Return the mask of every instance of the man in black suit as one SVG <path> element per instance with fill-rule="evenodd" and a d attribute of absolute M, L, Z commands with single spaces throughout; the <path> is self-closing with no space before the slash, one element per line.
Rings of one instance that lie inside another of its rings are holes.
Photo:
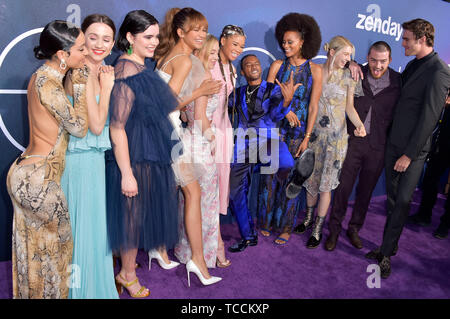
<path fill-rule="evenodd" d="M 358 175 L 359 179 L 356 191 L 356 196 L 351 219 L 348 226 L 347 234 L 352 245 L 360 250 L 363 246 L 358 233 L 362 227 L 366 216 L 372 193 L 375 187 L 384 167 L 384 157 L 387 134 L 392 121 L 394 107 L 397 103 L 400 94 L 401 86 L 400 74 L 389 67 L 391 60 L 391 48 L 385 41 L 378 41 L 370 46 L 367 58 L 368 64 L 362 67 L 363 78 L 362 83 L 364 95 L 355 98 L 355 108 L 366 129 L 367 137 L 356 137 L 353 133 L 355 129 L 354 125 L 347 118 L 347 130 L 349 135 L 347 155 L 343 164 L 340 176 L 340 183 L 334 194 L 332 207 L 328 225 L 330 233 L 325 244 L 325 249 L 329 251 L 334 250 L 342 227 L 341 225 L 346 213 L 349 198 Z"/>
<path fill-rule="evenodd" d="M 439 182 L 441 177 L 450 166 L 450 97 L 448 94 L 446 102 L 446 107 L 436 135 L 435 144 L 431 153 L 429 159 L 422 184 L 422 196 L 420 206 L 417 214 L 410 216 L 410 221 L 415 224 L 421 226 L 425 226 L 431 224 L 432 211 L 437 199 Z M 450 196 L 447 196 L 445 206 L 445 212 L 438 227 L 433 234 L 437 239 L 443 239 L 447 237 L 450 226 Z"/>
<path fill-rule="evenodd" d="M 432 132 L 438 121 L 443 108 L 450 83 L 450 70 L 446 63 L 442 61 L 433 49 L 434 41 L 434 26 L 429 22 L 422 19 L 415 19 L 402 24 L 403 30 L 402 43 L 406 56 L 416 56 L 413 60 L 408 63 L 402 74 L 402 88 L 400 97 L 395 109 L 392 127 L 387 141 L 385 157 L 385 165 L 387 200 L 387 218 L 381 247 L 368 253 L 365 257 L 376 259 L 380 267 L 381 277 L 386 278 L 391 274 L 391 268 L 390 257 L 395 254 L 401 233 L 408 217 L 410 200 L 419 180 L 427 154 L 430 149 Z"/>

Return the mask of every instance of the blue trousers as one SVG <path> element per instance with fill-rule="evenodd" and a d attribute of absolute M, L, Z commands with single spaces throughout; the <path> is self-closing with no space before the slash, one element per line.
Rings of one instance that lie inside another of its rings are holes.
<path fill-rule="evenodd" d="M 281 181 L 287 178 L 290 171 L 294 165 L 294 160 L 288 149 L 286 144 L 282 141 L 278 141 L 278 154 L 270 154 L 275 157 L 269 162 L 263 164 L 258 156 L 257 163 L 249 163 L 247 156 L 244 163 L 236 162 L 236 157 L 233 163 L 231 163 L 230 182 L 230 208 L 238 223 L 240 234 L 243 239 L 248 240 L 255 238 L 257 235 L 251 213 L 248 206 L 248 196 L 253 170 L 258 168 L 262 169 L 274 165 L 273 160 L 278 160 L 278 169 L 276 173 L 277 178 Z"/>

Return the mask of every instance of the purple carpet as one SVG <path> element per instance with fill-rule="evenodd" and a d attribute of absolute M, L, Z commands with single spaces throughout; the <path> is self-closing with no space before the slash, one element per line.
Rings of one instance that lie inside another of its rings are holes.
<path fill-rule="evenodd" d="M 186 268 L 182 265 L 172 270 L 162 270 L 153 259 L 152 271 L 148 271 L 148 258 L 144 252 L 138 252 L 138 262 L 143 266 L 136 271 L 140 282 L 151 290 L 150 299 L 200 299 L 261 298 L 265 299 L 280 298 L 450 298 L 450 237 L 443 240 L 435 239 L 431 234 L 439 223 L 439 219 L 443 212 L 444 199 L 441 195 L 433 212 L 432 225 L 427 227 L 406 226 L 403 231 L 397 256 L 391 258 L 392 274 L 387 280 L 381 280 L 381 288 L 368 288 L 367 279 L 374 272 L 367 272 L 367 267 L 372 263 L 364 258 L 364 254 L 380 244 L 385 220 L 385 196 L 372 199 L 365 225 L 360 233 L 364 246 L 363 250 L 358 250 L 351 245 L 345 234 L 350 213 L 343 224 L 344 228 L 335 251 L 331 252 L 324 251 L 323 245 L 311 250 L 304 247 L 310 232 L 300 235 L 293 235 L 286 246 L 276 246 L 273 242 L 276 236 L 267 237 L 259 236 L 258 246 L 247 248 L 244 252 L 235 254 L 227 253 L 232 262 L 231 267 L 224 269 L 210 269 L 210 274 L 223 277 L 220 283 L 210 286 L 202 286 L 199 280 L 191 272 L 191 288 L 187 287 Z M 11 270 L 11 262 L 0 262 L 0 298 L 12 298 Z M 221 225 L 222 233 L 226 247 L 232 245 L 239 236 L 237 225 Z M 411 207 L 411 215 L 417 211 L 421 193 L 416 192 Z M 329 233 L 325 226 L 323 243 Z M 121 298 L 129 298 L 125 291 Z"/>

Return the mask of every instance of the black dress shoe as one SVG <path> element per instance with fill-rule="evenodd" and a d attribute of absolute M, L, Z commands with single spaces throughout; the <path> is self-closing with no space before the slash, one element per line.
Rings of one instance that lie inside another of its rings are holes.
<path fill-rule="evenodd" d="M 366 254 L 365 253 L 365 258 L 373 260 L 378 260 L 378 258 L 380 255 L 380 248 L 378 248 L 376 249 L 371 251 Z"/>
<path fill-rule="evenodd" d="M 431 218 L 429 217 L 425 217 L 419 213 L 416 214 L 411 216 L 409 216 L 408 221 L 413 224 L 420 226 L 429 226 L 431 223 Z"/>
<path fill-rule="evenodd" d="M 378 264 L 380 268 L 380 272 L 381 278 L 385 279 L 389 277 L 391 273 L 391 268 L 390 257 L 382 256 L 381 255 L 381 260 L 379 260 Z"/>
<path fill-rule="evenodd" d="M 350 243 L 356 248 L 358 249 L 362 249 L 363 247 L 363 245 L 361 240 L 357 232 L 353 231 L 347 231 L 346 233 L 349 239 L 350 239 Z"/>
<path fill-rule="evenodd" d="M 380 248 L 376 248 L 376 249 L 371 251 L 365 255 L 365 258 L 374 260 L 378 260 L 381 259 L 381 253 Z M 393 251 L 392 256 L 394 256 L 396 255 L 398 250 L 398 246 L 396 246 Z"/>
<path fill-rule="evenodd" d="M 327 239 L 325 243 L 325 249 L 328 251 L 333 251 L 335 249 L 338 239 L 338 235 L 334 234 L 330 234 Z"/>
<path fill-rule="evenodd" d="M 256 246 L 258 242 L 258 238 L 256 235 L 255 237 L 249 240 L 248 241 L 248 246 Z"/>
<path fill-rule="evenodd" d="M 257 237 L 250 240 L 247 240 L 243 239 L 237 242 L 233 245 L 228 248 L 228 251 L 233 253 L 237 252 L 241 252 L 245 250 L 248 246 L 256 246 L 257 244 Z"/>
<path fill-rule="evenodd" d="M 440 223 L 437 229 L 433 232 L 433 236 L 436 238 L 440 239 L 444 239 L 448 236 L 449 228 L 445 226 L 441 223 Z"/>
<path fill-rule="evenodd" d="M 310 249 L 313 249 L 319 246 L 322 239 L 322 235 L 321 233 L 318 240 L 313 236 L 311 236 L 307 242 L 306 247 Z"/>

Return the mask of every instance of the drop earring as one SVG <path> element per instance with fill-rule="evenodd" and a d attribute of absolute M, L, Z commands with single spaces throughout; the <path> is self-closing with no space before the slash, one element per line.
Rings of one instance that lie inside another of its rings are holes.
<path fill-rule="evenodd" d="M 127 51 L 127 54 L 130 55 L 133 53 L 133 47 L 131 43 Z"/>
<path fill-rule="evenodd" d="M 66 69 L 67 65 L 64 59 L 61 59 L 60 66 L 59 64 L 60 69 L 64 70 Z"/>

